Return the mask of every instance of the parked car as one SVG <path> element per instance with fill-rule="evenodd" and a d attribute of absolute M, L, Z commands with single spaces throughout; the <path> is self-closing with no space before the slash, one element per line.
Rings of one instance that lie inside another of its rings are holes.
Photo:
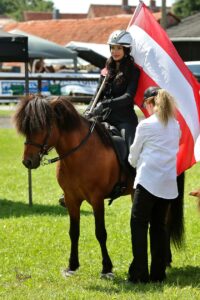
<path fill-rule="evenodd" d="M 200 83 L 200 61 L 189 61 L 185 62 L 185 63 L 190 70 Z"/>

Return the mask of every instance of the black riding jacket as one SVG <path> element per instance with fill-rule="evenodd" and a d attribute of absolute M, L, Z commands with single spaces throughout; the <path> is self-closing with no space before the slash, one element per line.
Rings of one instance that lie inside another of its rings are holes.
<path fill-rule="evenodd" d="M 136 93 L 139 79 L 140 71 L 133 63 L 129 66 L 133 69 L 131 71 L 129 68 L 129 74 L 132 74 L 129 77 L 121 72 L 119 72 L 114 76 L 107 81 L 104 89 L 103 89 L 98 102 L 101 102 L 103 105 L 103 111 L 101 115 L 104 121 L 108 122 L 109 124 L 117 126 L 120 123 L 130 123 L 136 126 L 138 122 L 136 114 L 134 110 L 134 97 Z M 104 76 L 101 76 L 98 86 L 97 90 L 96 95 L 102 83 Z"/>

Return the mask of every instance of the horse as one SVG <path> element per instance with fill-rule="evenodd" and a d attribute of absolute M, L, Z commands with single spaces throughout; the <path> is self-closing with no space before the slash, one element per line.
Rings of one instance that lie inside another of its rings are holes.
<path fill-rule="evenodd" d="M 18 105 L 14 117 L 14 123 L 17 131 L 24 136 L 26 140 L 24 144 L 23 163 L 26 168 L 31 169 L 37 169 L 51 149 L 54 148 L 59 156 L 47 161 L 51 163 L 57 162 L 56 174 L 57 180 L 64 193 L 65 204 L 69 213 L 70 223 L 69 235 L 71 240 L 71 247 L 68 267 L 64 272 L 66 277 L 72 274 L 79 268 L 78 244 L 80 229 L 80 206 L 85 199 L 92 207 L 95 221 L 95 235 L 100 245 L 102 257 L 102 266 L 101 277 L 113 277 L 112 270 L 113 266 L 106 246 L 107 234 L 105 226 L 104 211 L 104 199 L 112 199 L 116 198 L 120 195 L 126 195 L 130 194 L 133 199 L 133 174 L 122 167 L 113 145 L 110 135 L 100 123 L 95 120 L 87 120 L 85 117 L 78 113 L 73 104 L 64 96 L 55 97 L 51 98 L 39 96 L 31 96 L 22 98 Z M 170 237 L 174 235 L 174 241 L 178 244 L 182 237 L 183 229 L 182 214 L 180 213 L 177 218 L 177 211 L 182 211 L 182 199 L 178 202 L 178 209 L 171 209 L 176 215 L 170 214 L 170 223 L 176 226 L 170 226 Z"/>

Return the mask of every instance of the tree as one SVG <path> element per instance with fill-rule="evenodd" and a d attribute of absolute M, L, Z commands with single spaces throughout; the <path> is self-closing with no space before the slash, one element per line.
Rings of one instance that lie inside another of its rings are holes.
<path fill-rule="evenodd" d="M 177 16 L 181 18 L 186 17 L 199 11 L 200 11 L 200 0 L 176 0 L 172 7 L 173 11 Z"/>
<path fill-rule="evenodd" d="M 26 11 L 41 11 L 45 12 L 52 11 L 53 9 L 53 2 L 52 2 L 48 0 L 14 0 L 16 1 L 10 0 L 0 0 L 0 14 L 7 15 L 19 21 L 22 21 L 23 19 L 23 12 Z"/>

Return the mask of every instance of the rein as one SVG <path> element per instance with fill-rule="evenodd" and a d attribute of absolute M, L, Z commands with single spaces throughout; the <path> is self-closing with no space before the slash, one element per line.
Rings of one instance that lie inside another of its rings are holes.
<path fill-rule="evenodd" d="M 79 148 L 85 144 L 92 133 L 95 127 L 97 121 L 95 120 L 94 120 L 90 127 L 88 132 L 86 136 L 84 138 L 78 145 L 71 149 L 69 151 L 62 155 L 54 158 L 52 159 L 47 159 L 44 157 L 42 157 L 42 159 L 41 163 L 43 166 L 46 165 L 54 163 L 67 157 L 78 150 Z M 47 155 L 49 151 L 47 151 L 46 153 Z"/>

